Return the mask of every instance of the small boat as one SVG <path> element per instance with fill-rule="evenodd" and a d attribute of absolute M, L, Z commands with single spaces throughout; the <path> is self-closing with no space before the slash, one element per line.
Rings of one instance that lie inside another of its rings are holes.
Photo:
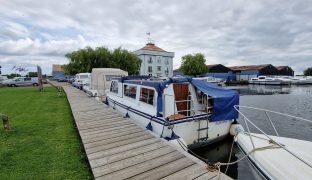
<path fill-rule="evenodd" d="M 223 80 L 219 78 L 216 78 L 208 76 L 209 77 L 202 77 L 192 78 L 195 79 L 202 80 L 207 82 L 210 83 L 220 86 L 222 86 Z"/>
<path fill-rule="evenodd" d="M 301 85 L 312 84 L 312 78 L 306 77 L 301 77 L 297 76 L 293 78 L 291 78 L 291 84 L 297 85 Z"/>
<path fill-rule="evenodd" d="M 264 76 L 260 76 L 257 78 L 252 78 L 252 79 L 248 81 L 250 85 L 251 84 L 267 85 L 282 85 L 282 80 L 277 79 L 275 78 L 271 78 Z"/>
<path fill-rule="evenodd" d="M 117 110 L 124 115 L 132 119 L 140 125 L 152 131 L 159 136 L 176 143 L 177 139 L 189 148 L 194 148 L 221 140 L 229 134 L 230 127 L 233 122 L 238 116 L 238 112 L 234 109 L 234 105 L 238 105 L 239 101 L 239 95 L 237 91 L 225 89 L 201 80 L 183 77 L 175 77 L 164 80 L 147 76 L 126 76 L 112 79 L 110 90 L 106 96 L 106 103 Z"/>
<path fill-rule="evenodd" d="M 312 158 L 311 154 L 312 150 L 312 142 L 284 137 L 280 137 L 268 113 L 273 113 L 286 116 L 311 123 L 312 121 L 285 114 L 264 109 L 242 106 L 236 106 L 237 111 L 243 116 L 247 129 L 245 132 L 241 125 L 232 126 L 231 134 L 235 136 L 235 140 L 238 146 L 249 160 L 254 168 L 266 179 L 311 179 L 312 175 Z M 242 108 L 264 111 L 268 119 L 276 134 L 277 135 L 268 135 L 245 116 L 241 111 Z M 256 129 L 262 133 L 251 133 L 249 125 Z"/>
<path fill-rule="evenodd" d="M 292 76 L 278 76 L 274 78 L 280 80 L 281 80 L 281 84 L 284 85 L 290 85 L 291 83 Z"/>

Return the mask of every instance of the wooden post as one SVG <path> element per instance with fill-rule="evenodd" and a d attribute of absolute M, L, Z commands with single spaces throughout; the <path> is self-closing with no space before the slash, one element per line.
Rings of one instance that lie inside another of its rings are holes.
<path fill-rule="evenodd" d="M 10 123 L 9 125 L 9 120 L 8 116 L 4 114 L 0 114 L 0 118 L 2 119 L 3 123 L 4 130 L 11 130 Z"/>
<path fill-rule="evenodd" d="M 38 83 L 39 91 L 43 91 L 43 87 L 42 76 L 42 71 L 40 66 L 37 66 L 37 71 L 38 79 Z"/>

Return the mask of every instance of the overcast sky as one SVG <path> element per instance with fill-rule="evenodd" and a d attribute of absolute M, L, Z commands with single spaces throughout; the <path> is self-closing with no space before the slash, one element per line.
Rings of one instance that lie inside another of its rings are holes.
<path fill-rule="evenodd" d="M 243 0 L 163 0 L 159 1 L 139 0 L 71 0 L 0 0 L 0 63 L 6 70 L 10 70 L 13 65 L 19 65 L 30 68 L 37 64 L 43 67 L 44 73 L 50 74 L 52 64 L 64 64 L 69 61 L 63 56 L 68 52 L 89 46 L 104 46 L 111 48 L 122 47 L 132 51 L 143 47 L 147 40 L 146 32 L 151 32 L 151 38 L 155 41 L 156 45 L 168 51 L 175 52 L 174 68 L 179 67 L 183 54 L 199 52 L 204 53 L 208 64 L 220 63 L 226 65 L 245 65 L 258 64 L 289 65 L 299 74 L 307 67 L 312 66 L 312 1 L 297 0 L 293 1 L 281 0 L 255 1 Z"/>

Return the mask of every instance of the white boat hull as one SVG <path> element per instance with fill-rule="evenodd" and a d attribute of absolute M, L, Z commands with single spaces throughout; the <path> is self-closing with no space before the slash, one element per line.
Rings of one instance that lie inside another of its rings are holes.
<path fill-rule="evenodd" d="M 205 130 L 198 132 L 199 122 L 202 126 L 207 123 L 207 120 L 201 120 L 201 122 L 198 120 L 194 120 L 189 122 L 185 122 L 173 125 L 168 126 L 164 126 L 161 124 L 153 121 L 134 112 L 129 111 L 125 108 L 113 103 L 112 101 L 108 101 L 109 106 L 113 107 L 115 109 L 120 113 L 125 116 L 127 114 L 131 119 L 142 127 L 146 128 L 149 123 L 151 123 L 153 132 L 161 137 L 168 138 L 172 137 L 172 129 L 176 135 L 183 139 L 183 140 L 189 148 L 195 148 L 204 145 L 209 144 L 224 138 L 229 134 L 229 130 L 233 120 L 229 120 L 214 122 L 209 122 L 208 139 L 198 141 L 198 137 L 202 138 L 206 137 L 207 131 Z M 117 102 L 121 103 L 125 103 L 122 98 L 116 97 Z M 126 107 L 138 107 L 138 106 L 127 104 Z M 144 113 L 150 113 L 145 111 Z"/>
<path fill-rule="evenodd" d="M 249 159 L 256 168 L 263 174 L 265 178 L 270 179 L 298 179 L 302 180 L 307 179 L 311 179 L 312 175 L 312 170 L 309 166 L 290 154 L 285 150 L 281 148 L 268 148 L 264 150 L 255 151 L 249 155 Z M 292 152 L 310 164 L 312 164 L 312 142 L 294 139 L 286 138 L 282 137 L 270 136 L 275 141 L 283 145 Z M 250 138 L 247 134 L 241 132 L 236 136 L 236 141 L 239 146 L 243 151 L 246 154 L 252 151 L 253 147 Z M 269 142 L 265 136 L 260 134 L 256 134 L 252 133 L 252 139 L 256 148 L 271 146 L 274 145 Z"/>

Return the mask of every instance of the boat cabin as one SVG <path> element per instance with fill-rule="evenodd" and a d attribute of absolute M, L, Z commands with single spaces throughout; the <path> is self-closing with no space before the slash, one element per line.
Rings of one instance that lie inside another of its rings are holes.
<path fill-rule="evenodd" d="M 214 98 L 208 93 L 203 91 L 200 87 L 193 84 L 190 80 L 186 80 L 186 78 L 180 78 L 168 80 L 163 80 L 152 78 L 148 76 L 133 77 L 129 76 L 128 77 L 114 78 L 112 80 L 110 90 L 110 97 L 114 96 L 115 100 L 124 104 L 125 105 L 133 108 L 142 109 L 147 113 L 172 121 L 189 117 L 206 114 L 211 114 L 214 109 Z M 198 83 L 202 82 L 207 84 L 208 83 L 200 80 L 192 80 Z M 214 85 L 209 85 L 213 88 L 219 88 Z"/>

